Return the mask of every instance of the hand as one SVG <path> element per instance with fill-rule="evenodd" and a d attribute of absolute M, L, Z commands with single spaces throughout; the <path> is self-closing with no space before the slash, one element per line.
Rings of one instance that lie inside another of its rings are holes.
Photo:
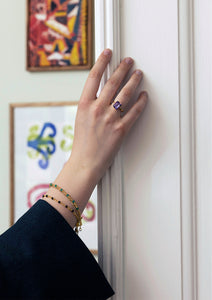
<path fill-rule="evenodd" d="M 75 131 L 72 152 L 70 159 L 73 164 L 79 169 L 86 171 L 93 175 L 94 179 L 98 182 L 112 163 L 115 156 L 119 149 L 124 138 L 143 111 L 147 101 L 147 93 L 142 91 L 137 101 L 127 113 L 122 117 L 120 117 L 120 110 L 116 110 L 111 103 L 112 101 L 119 101 L 124 109 L 130 100 L 139 84 L 142 79 L 143 75 L 140 70 L 136 70 L 128 81 L 118 94 L 114 100 L 114 98 L 123 80 L 133 65 L 133 59 L 129 58 L 124 59 L 105 85 L 98 98 L 96 96 L 102 76 L 111 58 L 112 54 L 111 50 L 106 49 L 100 56 L 90 72 L 79 102 L 77 115 L 75 125 Z"/>
<path fill-rule="evenodd" d="M 139 69 L 133 73 L 131 77 L 116 97 L 115 96 L 122 82 L 133 65 L 133 60 L 129 58 L 124 59 L 105 85 L 98 99 L 96 96 L 103 73 L 112 56 L 111 50 L 106 49 L 100 56 L 91 71 L 86 82 L 78 107 L 75 123 L 75 129 L 73 145 L 71 156 L 53 183 L 61 187 L 75 199 L 82 213 L 96 185 L 112 162 L 121 145 L 124 138 L 143 111 L 147 101 L 147 92 L 142 92 L 135 103 L 125 115 L 121 117 L 120 110 L 116 110 L 111 103 L 115 97 L 115 101 L 119 101 L 124 109 L 132 97 L 135 90 L 142 79 L 142 73 Z M 51 205 L 62 214 L 69 224 L 74 228 L 76 220 L 72 213 L 56 202 L 49 199 L 44 199 Z M 59 191 L 51 187 L 47 193 L 51 196 L 65 204 L 70 205 L 69 200 Z"/>

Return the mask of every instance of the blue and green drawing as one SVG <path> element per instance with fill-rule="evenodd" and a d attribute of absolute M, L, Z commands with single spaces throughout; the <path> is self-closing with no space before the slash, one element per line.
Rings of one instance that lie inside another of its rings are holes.
<path fill-rule="evenodd" d="M 39 132 L 39 125 L 35 125 L 30 127 L 30 133 L 28 137 L 27 144 L 28 147 L 32 148 L 32 150 L 27 152 L 28 156 L 33 159 L 35 159 L 41 156 L 41 159 L 39 159 L 38 164 L 40 168 L 45 169 L 48 167 L 50 157 L 54 154 L 56 150 L 55 139 L 56 133 L 57 133 L 55 125 L 47 122 L 48 123 L 44 123 L 43 127 L 40 133 Z M 45 132 L 48 130 L 49 133 L 49 128 L 51 132 L 46 136 L 45 137 Z"/>
<path fill-rule="evenodd" d="M 61 141 L 60 145 L 61 149 L 65 152 L 71 151 L 72 149 L 73 141 L 74 137 L 73 132 L 73 127 L 70 125 L 65 125 L 63 128 L 63 132 L 64 136 L 68 138 L 70 140 L 69 144 L 65 139 Z"/>
<path fill-rule="evenodd" d="M 30 127 L 29 131 L 29 135 L 27 139 L 27 146 L 32 149 L 27 152 L 28 157 L 32 159 L 36 159 L 40 158 L 38 162 L 38 166 L 42 169 L 47 169 L 49 165 L 49 161 L 50 159 L 56 151 L 56 143 L 55 139 L 57 132 L 56 127 L 53 123 L 45 122 L 41 130 L 39 125 L 34 125 Z M 61 151 L 68 152 L 72 150 L 73 140 L 74 139 L 73 128 L 71 125 L 64 125 L 62 131 L 65 138 L 61 140 L 60 145 Z"/>

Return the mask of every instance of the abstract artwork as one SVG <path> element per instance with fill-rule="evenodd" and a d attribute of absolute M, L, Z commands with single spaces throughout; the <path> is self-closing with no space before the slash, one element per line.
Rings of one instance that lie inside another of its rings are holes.
<path fill-rule="evenodd" d="M 67 161 L 71 154 L 74 136 L 74 128 L 78 102 L 61 102 L 57 103 L 48 103 L 36 104 L 16 103 L 10 105 L 10 117 L 11 123 L 10 127 L 11 133 L 10 135 L 11 139 L 11 226 L 37 201 L 42 198 L 42 195 L 46 193 L 49 187 L 49 183 L 54 181 L 60 171 Z M 97 238 L 97 189 L 95 189 L 82 215 L 83 221 L 82 231 L 78 234 L 95 256 L 97 256 L 97 249 L 98 245 Z"/>
<path fill-rule="evenodd" d="M 27 12 L 28 16 L 27 27 L 27 70 L 32 71 L 59 70 L 87 69 L 91 68 L 92 62 L 92 0 L 27 0 Z"/>

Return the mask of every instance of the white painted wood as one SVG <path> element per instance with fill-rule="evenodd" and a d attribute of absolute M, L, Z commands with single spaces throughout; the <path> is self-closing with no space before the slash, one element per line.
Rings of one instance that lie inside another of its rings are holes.
<path fill-rule="evenodd" d="M 122 185 L 122 155 L 120 150 L 115 159 L 113 164 L 102 179 L 98 186 L 98 201 L 99 207 L 98 211 L 99 223 L 99 262 L 107 278 L 115 291 L 115 295 L 112 299 L 124 299 L 123 288 L 123 233 L 122 200 L 123 196 Z M 103 1 L 95 0 L 95 21 L 96 59 L 105 47 L 113 50 L 113 55 L 109 66 L 101 83 L 100 91 L 105 83 L 119 63 L 120 61 L 120 39 L 119 16 L 119 0 L 107 0 Z"/>
<path fill-rule="evenodd" d="M 212 35 L 212 6 L 211 1 L 187 0 L 179 0 L 179 57 L 180 109 L 181 127 L 180 125 L 181 149 L 181 190 L 182 234 L 182 293 L 183 299 L 212 300 L 212 290 L 211 286 L 212 280 L 212 192 L 211 186 L 212 178 L 212 109 L 211 98 L 212 94 L 211 89 L 211 71 L 212 57 L 211 53 Z"/>
<path fill-rule="evenodd" d="M 197 231 L 196 178 L 196 159 L 195 146 L 196 142 L 195 129 L 195 89 L 194 72 L 195 68 L 194 53 L 194 29 L 193 0 L 179 0 L 178 18 L 179 30 L 179 102 L 180 124 L 180 167 L 181 189 L 181 242 L 182 256 L 181 260 L 182 284 L 182 299 L 189 300 L 197 300 Z"/>
<path fill-rule="evenodd" d="M 197 292 L 198 300 L 212 300 L 212 89 L 212 34 L 212 2 L 209 0 L 194 0 L 194 49 L 195 71 L 195 110 L 196 132 L 196 194 L 197 216 L 197 260 L 198 280 L 197 284 L 198 288 Z"/>
<path fill-rule="evenodd" d="M 180 133 L 179 106 L 178 55 L 178 0 L 136 0 L 132 1 L 121 0 L 121 57 L 132 56 L 135 60 L 135 68 L 141 68 L 144 72 L 143 88 L 148 91 L 150 100 L 144 114 L 137 122 L 125 142 L 123 150 L 124 202 L 124 239 L 125 299 L 142 300 L 182 300 L 181 263 L 181 214 L 180 191 L 180 148 L 179 137 Z"/>
<path fill-rule="evenodd" d="M 212 294 L 212 176 L 212 97 L 211 83 L 212 43 L 212 4 L 210 0 L 163 0 L 159 2 L 154 0 L 135 0 L 131 2 L 124 0 L 120 2 L 121 8 L 121 56 L 133 56 L 136 60 L 136 67 L 142 68 L 145 73 L 144 87 L 149 91 L 150 99 L 145 115 L 136 124 L 131 135 L 126 139 L 124 146 L 99 186 L 99 214 L 103 221 L 99 223 L 99 237 L 100 261 L 107 277 L 116 291 L 116 299 L 153 300 L 212 300 Z M 96 1 L 96 53 L 99 54 L 106 46 L 115 49 L 113 60 L 105 75 L 103 85 L 120 60 L 119 45 L 119 11 L 116 6 L 118 1 Z M 122 193 L 124 202 L 122 207 Z M 124 239 L 121 233 L 123 229 Z"/>

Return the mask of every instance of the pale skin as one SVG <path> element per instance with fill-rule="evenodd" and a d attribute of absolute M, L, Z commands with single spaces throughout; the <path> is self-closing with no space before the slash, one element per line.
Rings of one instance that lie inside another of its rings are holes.
<path fill-rule="evenodd" d="M 117 110 L 111 105 L 112 101 L 119 101 L 124 109 L 129 101 L 132 100 L 133 94 L 143 78 L 143 74 L 141 70 L 135 70 L 128 81 L 121 89 L 115 99 L 114 98 L 124 79 L 133 66 L 133 59 L 129 57 L 122 60 L 122 61 L 105 85 L 98 98 L 96 96 L 102 76 L 112 56 L 112 51 L 109 49 L 105 49 L 100 56 L 90 72 L 86 82 L 79 102 L 75 125 L 75 129 L 73 145 L 71 156 L 53 183 L 63 188 L 77 203 L 82 213 L 95 187 L 112 163 L 125 137 L 133 126 L 136 121 L 141 115 L 146 105 L 148 98 L 147 92 L 141 92 L 132 107 L 122 117 L 120 110 Z M 76 218 L 69 210 L 56 202 L 48 198 L 43 198 L 60 213 L 73 229 L 76 223 Z M 71 202 L 59 191 L 53 188 L 49 188 L 47 194 L 62 202 L 67 205 L 72 206 Z"/>

